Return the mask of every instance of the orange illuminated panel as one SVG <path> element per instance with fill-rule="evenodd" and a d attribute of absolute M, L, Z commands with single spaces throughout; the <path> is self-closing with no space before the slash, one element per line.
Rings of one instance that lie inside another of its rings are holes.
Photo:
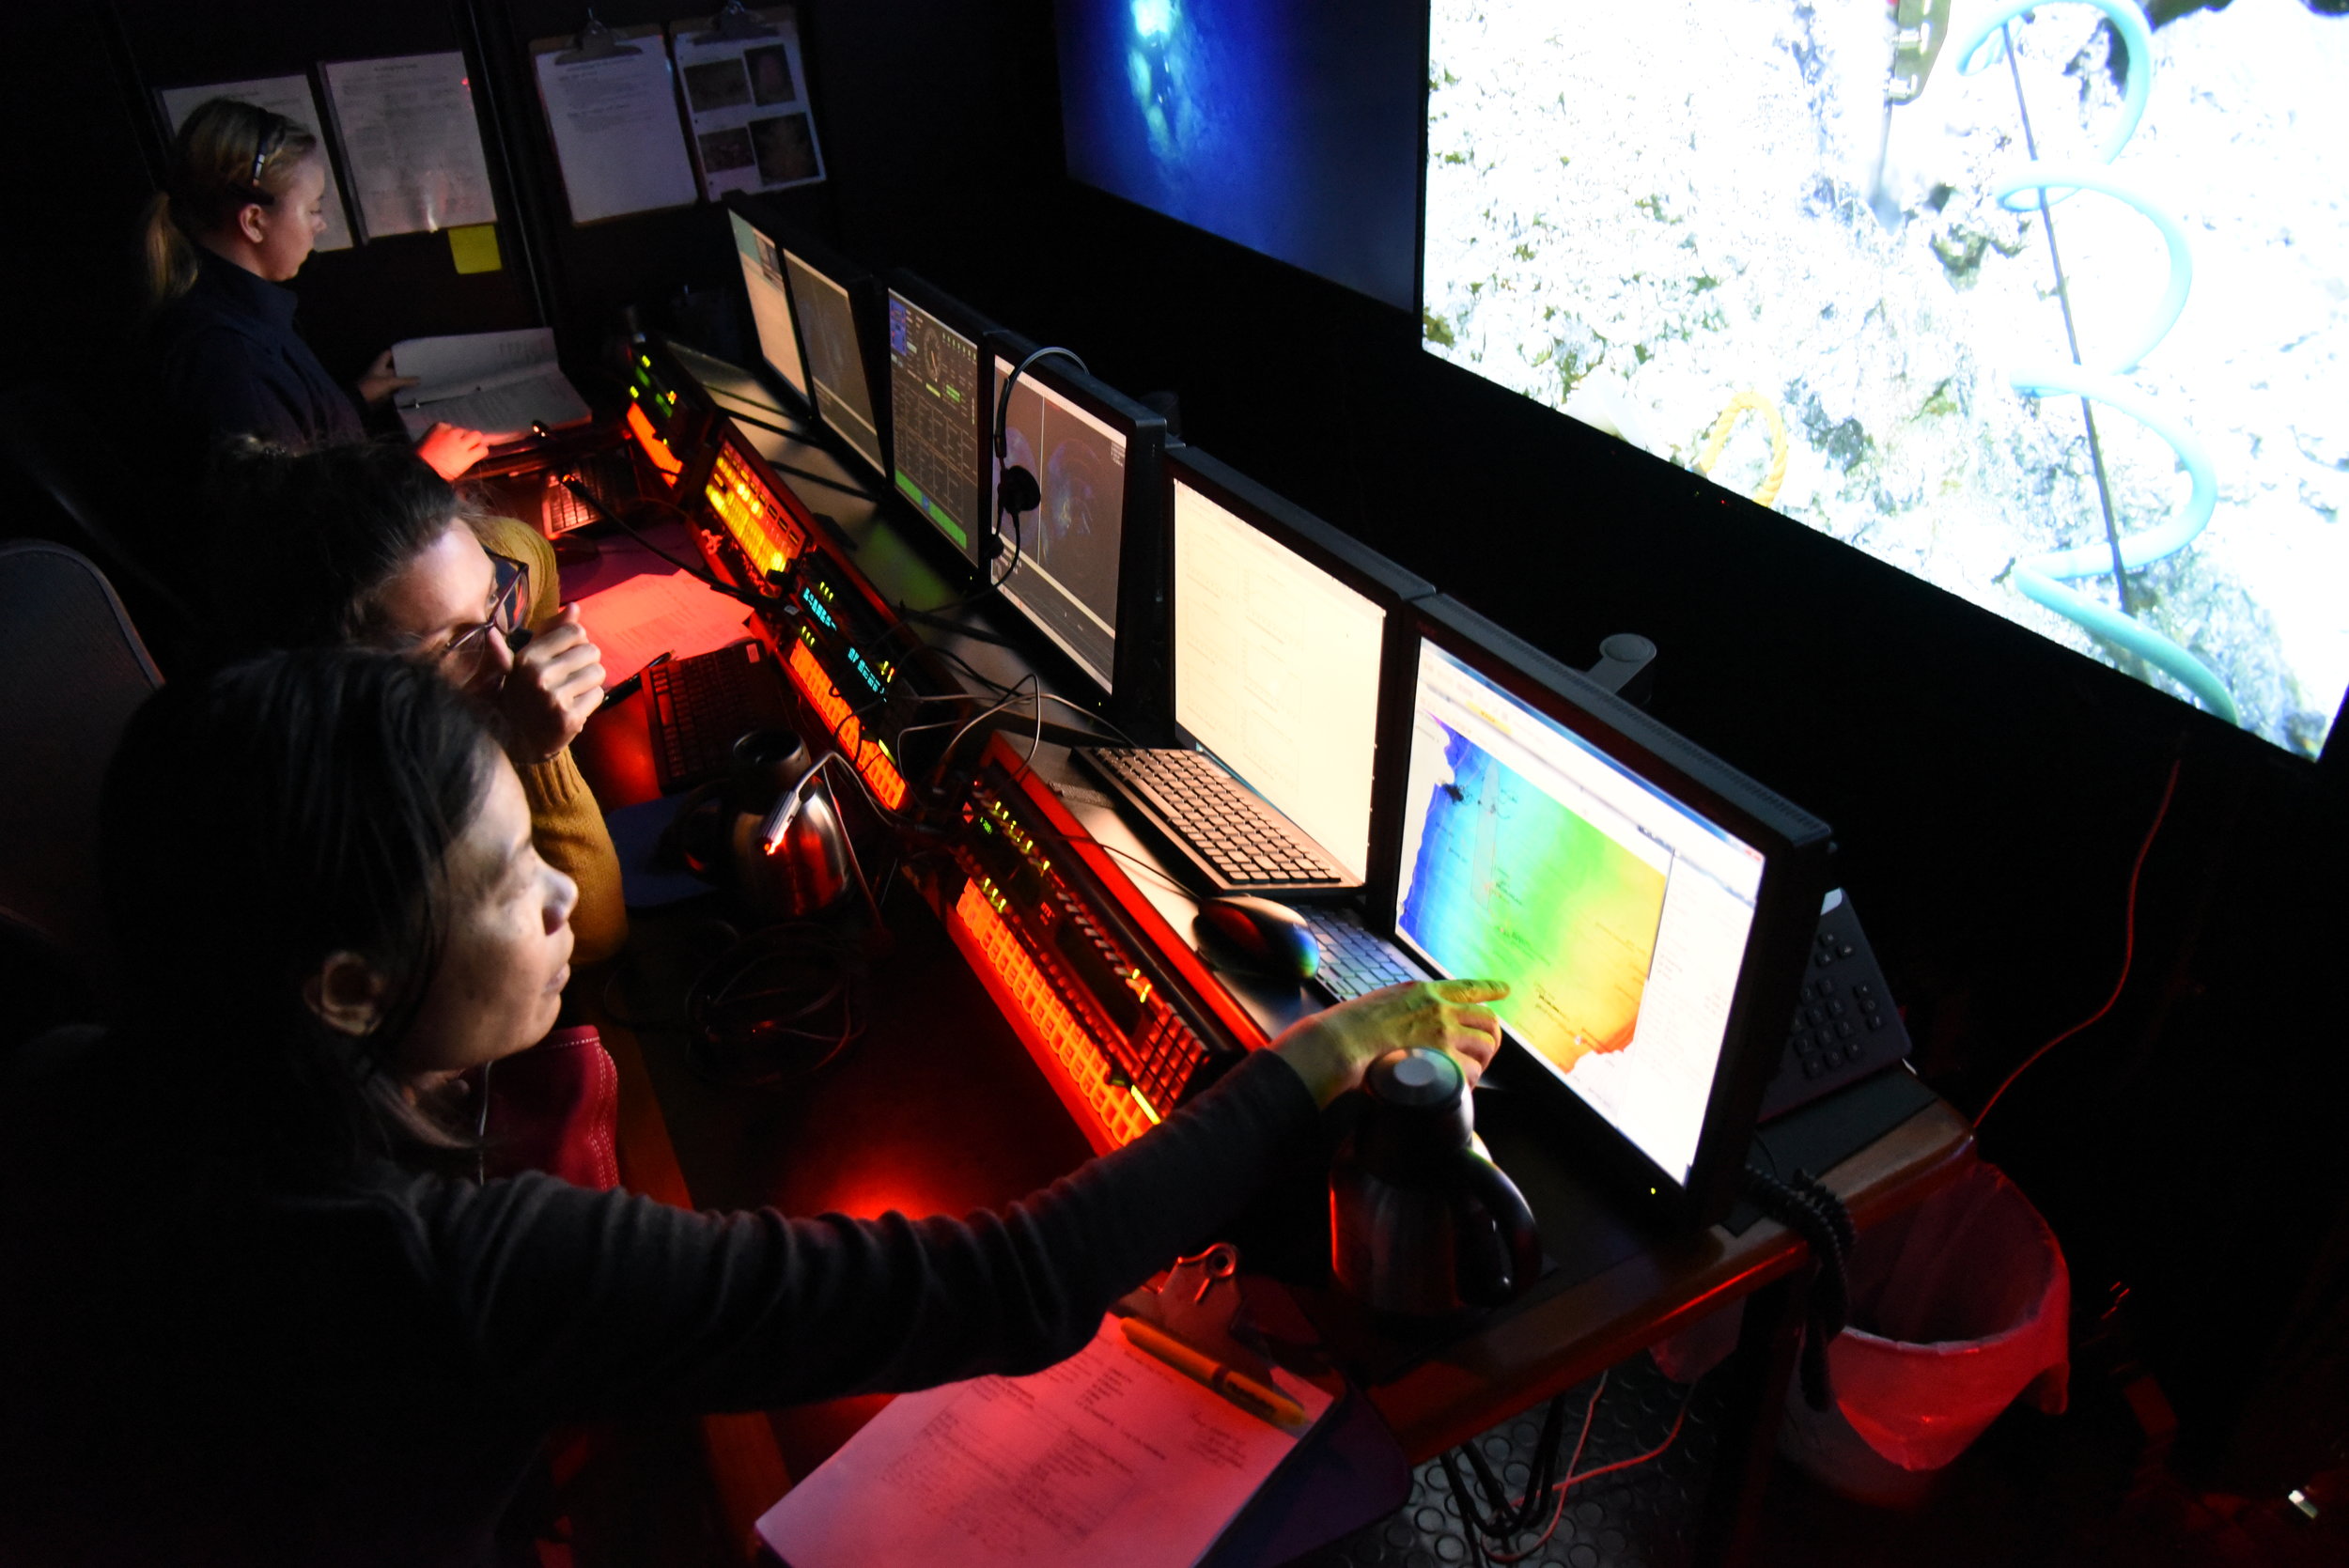
<path fill-rule="evenodd" d="M 1107 1080 L 1105 1061 L 1095 1043 L 999 913 L 987 885 L 975 879 L 967 882 L 954 910 L 966 936 L 965 952 L 1062 1098 L 1097 1148 L 1107 1150 L 1133 1141 L 1159 1120 L 1136 1093 Z"/>
<path fill-rule="evenodd" d="M 672 453 L 664 440 L 655 429 L 640 403 L 630 402 L 627 415 L 628 427 L 667 484 L 673 487 L 683 467 L 682 461 Z"/>
<path fill-rule="evenodd" d="M 732 448 L 721 447 L 704 492 L 712 510 L 754 569 L 760 573 L 783 571 L 801 551 L 805 541 L 770 492 L 753 475 Z"/>
<path fill-rule="evenodd" d="M 849 757 L 883 805 L 894 811 L 907 795 L 907 785 L 880 741 L 865 738 L 860 722 L 804 642 L 793 641 L 786 658 L 786 666 L 797 686 L 817 713 L 843 753 Z"/>

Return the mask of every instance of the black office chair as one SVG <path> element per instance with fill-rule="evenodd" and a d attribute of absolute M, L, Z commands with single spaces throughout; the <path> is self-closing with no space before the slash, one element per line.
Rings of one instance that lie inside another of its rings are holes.
<path fill-rule="evenodd" d="M 171 668 L 196 653 L 199 629 L 188 593 L 193 549 L 174 554 L 172 540 L 188 536 L 187 525 L 197 514 L 194 496 L 166 499 L 161 492 L 156 455 L 147 433 L 152 421 L 133 416 L 111 423 L 91 417 L 78 398 L 53 387 L 17 386 L 0 390 L 0 493 L 6 503 L 5 536 L 46 538 L 71 547 L 94 561 L 132 607 Z"/>
<path fill-rule="evenodd" d="M 10 1015 L 9 1033 L 88 1013 L 111 964 L 96 876 L 99 843 L 98 798 L 104 770 L 131 713 L 161 684 L 161 675 L 112 586 L 86 556 L 51 541 L 0 543 L 0 1011 Z"/>

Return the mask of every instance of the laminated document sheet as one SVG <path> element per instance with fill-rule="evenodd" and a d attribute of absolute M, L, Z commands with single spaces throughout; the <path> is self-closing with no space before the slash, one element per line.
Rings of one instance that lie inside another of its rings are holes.
<path fill-rule="evenodd" d="M 728 191 L 758 192 L 819 181 L 825 175 L 809 103 L 794 8 L 785 7 L 728 15 L 724 28 L 713 22 L 681 21 L 670 25 L 704 192 L 713 201 Z"/>
<path fill-rule="evenodd" d="M 554 336 L 551 329 L 527 329 L 509 332 L 406 339 L 393 346 L 393 364 L 397 375 L 418 378 L 419 384 L 396 394 L 396 407 L 412 439 L 420 439 L 436 422 L 481 431 L 493 443 L 521 439 L 537 422 L 555 429 L 589 423 L 593 411 L 556 364 Z"/>
<path fill-rule="evenodd" d="M 163 89 L 158 95 L 165 121 L 174 137 L 191 112 L 214 97 L 244 101 L 297 121 L 319 138 L 319 158 L 326 172 L 326 189 L 321 210 L 326 225 L 315 242 L 315 250 L 331 251 L 351 248 L 353 238 L 338 179 L 328 152 L 329 139 L 307 75 L 293 75 Z"/>
<path fill-rule="evenodd" d="M 678 111 L 666 42 L 658 23 L 571 39 L 544 39 L 532 42 L 535 71 L 574 224 L 587 224 L 625 214 L 692 204 L 699 197 Z"/>
<path fill-rule="evenodd" d="M 1083 1351 L 1060 1365 L 1025 1378 L 988 1377 L 899 1397 L 758 1521 L 759 1535 L 793 1568 L 863 1568 L 881 1563 L 953 1564 L 959 1568 L 1187 1568 L 1200 1560 L 1330 1404 L 1329 1393 L 1283 1373 L 1279 1387 L 1303 1405 L 1308 1421 L 1295 1431 L 1271 1424 L 1128 1344 L 1112 1316 Z"/>
<path fill-rule="evenodd" d="M 328 100 L 355 195 L 363 239 L 496 222 L 497 216 L 463 54 L 450 52 L 324 64 Z"/>

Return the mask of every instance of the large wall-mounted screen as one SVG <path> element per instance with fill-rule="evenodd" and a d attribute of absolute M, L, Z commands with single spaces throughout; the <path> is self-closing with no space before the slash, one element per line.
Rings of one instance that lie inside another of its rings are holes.
<path fill-rule="evenodd" d="M 2308 757 L 2321 752 L 2349 684 L 2349 22 L 2339 0 L 2164 0 L 2148 13 L 2132 0 L 1793 0 L 1726 5 L 1697 0 L 1434 0 L 1430 46 L 1423 334 L 1425 348 Z"/>
<path fill-rule="evenodd" d="M 1066 165 L 1073 178 L 1404 309 L 1414 301 L 1425 0 L 1056 0 Z"/>

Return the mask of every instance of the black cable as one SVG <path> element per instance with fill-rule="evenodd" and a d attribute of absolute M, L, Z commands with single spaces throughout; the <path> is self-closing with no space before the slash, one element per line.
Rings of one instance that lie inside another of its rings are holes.
<path fill-rule="evenodd" d="M 1799 1380 L 1806 1405 L 1815 1411 L 1826 1412 L 1832 1401 L 1827 1344 L 1848 1325 L 1850 1306 L 1848 1259 L 1857 1234 L 1844 1204 L 1832 1191 L 1798 1168 L 1790 1181 L 1748 1164 L 1741 1175 L 1739 1190 L 1764 1213 L 1800 1235 L 1811 1248 L 1819 1268 L 1806 1312 L 1807 1328 L 1799 1364 Z"/>
<path fill-rule="evenodd" d="M 775 925 L 743 938 L 703 969 L 688 987 L 684 1010 L 695 1071 L 709 1080 L 730 1088 L 788 1089 L 804 1083 L 832 1064 L 864 1032 L 867 1021 L 861 993 L 863 945 L 813 920 Z M 794 1047 L 802 1051 L 821 1048 L 812 1062 L 776 1064 L 763 1060 Z"/>

